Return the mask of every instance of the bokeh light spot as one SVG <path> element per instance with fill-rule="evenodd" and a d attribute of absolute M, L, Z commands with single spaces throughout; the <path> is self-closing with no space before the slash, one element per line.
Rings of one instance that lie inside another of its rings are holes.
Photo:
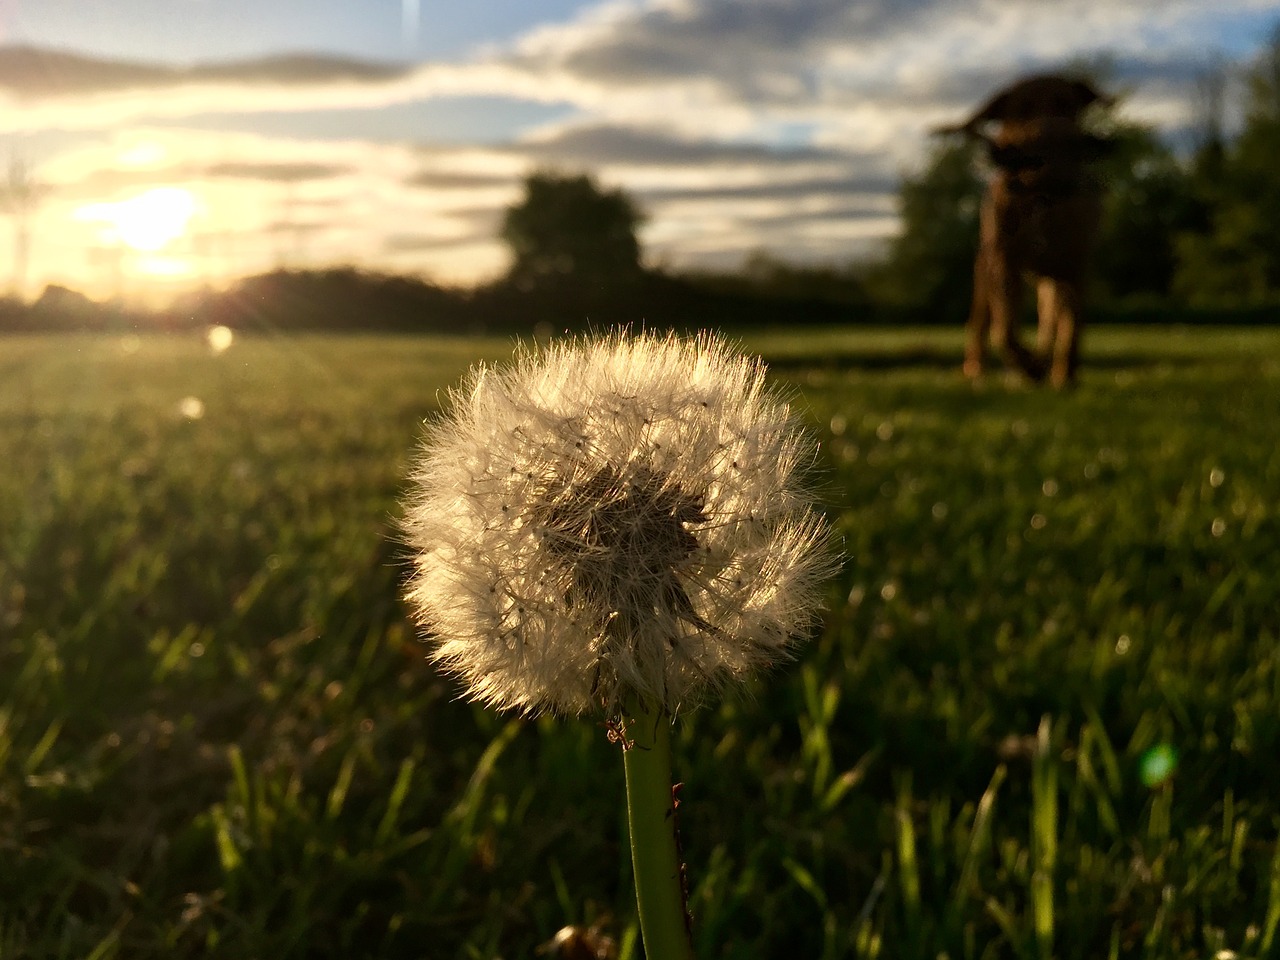
<path fill-rule="evenodd" d="M 1176 750 L 1171 744 L 1163 743 L 1154 746 L 1144 753 L 1139 762 L 1139 776 L 1144 785 L 1150 788 L 1160 786 L 1171 778 L 1176 770 L 1178 762 L 1178 755 Z"/>
<path fill-rule="evenodd" d="M 209 328 L 206 334 L 207 343 L 214 354 L 218 355 L 230 348 L 234 341 L 234 333 L 229 327 L 222 325 L 214 325 Z"/>

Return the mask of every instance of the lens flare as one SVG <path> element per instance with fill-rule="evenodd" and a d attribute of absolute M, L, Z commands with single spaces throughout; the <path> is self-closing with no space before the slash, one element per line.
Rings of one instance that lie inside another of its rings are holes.
<path fill-rule="evenodd" d="M 215 355 L 220 355 L 231 347 L 234 341 L 234 333 L 232 329 L 223 325 L 214 325 L 209 328 L 206 334 L 206 339 L 211 352 Z"/>
<path fill-rule="evenodd" d="M 1139 776 L 1144 785 L 1150 788 L 1158 787 L 1168 781 L 1175 773 L 1178 763 L 1178 755 L 1176 750 L 1171 744 L 1163 743 L 1154 746 L 1144 753 L 1139 762 Z"/>

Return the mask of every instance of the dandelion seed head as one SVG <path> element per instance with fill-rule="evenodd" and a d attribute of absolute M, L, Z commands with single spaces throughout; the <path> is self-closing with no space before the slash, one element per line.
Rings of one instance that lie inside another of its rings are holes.
<path fill-rule="evenodd" d="M 575 341 L 523 353 L 508 368 L 477 368 L 450 398 L 450 411 L 429 426 L 415 470 L 403 528 L 416 557 L 407 595 L 430 639 L 433 660 L 462 679 L 469 697 L 499 708 L 577 713 L 602 707 L 608 714 L 633 695 L 674 712 L 787 657 L 817 616 L 820 582 L 831 566 L 828 529 L 803 482 L 814 449 L 784 401 L 765 385 L 763 364 L 734 354 L 719 339 L 623 335 Z"/>

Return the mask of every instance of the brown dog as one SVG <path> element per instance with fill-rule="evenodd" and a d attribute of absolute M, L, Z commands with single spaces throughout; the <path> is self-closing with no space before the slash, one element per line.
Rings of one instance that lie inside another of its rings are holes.
<path fill-rule="evenodd" d="M 1081 129 L 1081 116 L 1091 104 L 1112 102 L 1084 81 L 1046 75 L 1027 78 L 996 94 L 962 125 L 937 130 L 944 133 L 960 132 L 985 142 L 996 170 L 982 202 L 978 253 L 975 261 L 973 302 L 967 326 L 964 372 L 972 378 L 982 373 L 986 338 L 1006 362 L 1037 382 L 1047 375 L 1058 388 L 1074 382 L 1078 358 L 1086 269 L 1100 217 L 1101 194 L 1086 166 L 1104 152 L 1108 142 Z M 1036 280 L 1039 323 L 1037 351 L 1027 350 L 1018 336 L 1018 319 L 1026 276 Z"/>

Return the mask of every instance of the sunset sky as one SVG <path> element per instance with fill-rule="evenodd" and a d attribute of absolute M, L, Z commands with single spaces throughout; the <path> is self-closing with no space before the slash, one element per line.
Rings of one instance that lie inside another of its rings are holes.
<path fill-rule="evenodd" d="M 503 208 L 518 198 L 521 178 L 535 167 L 593 171 L 605 185 L 628 188 L 648 215 L 642 236 L 649 261 L 677 266 L 735 267 L 754 249 L 795 261 L 845 262 L 866 255 L 896 228 L 894 191 L 901 171 L 919 167 L 932 125 L 960 118 L 991 91 L 1023 73 L 1100 62 L 1128 116 L 1156 124 L 1176 142 L 1196 118 L 1196 79 L 1216 62 L 1245 63 L 1280 22 L 1280 0 L 828 0 L 364 0 L 0 0 L 0 172 L 19 162 L 35 191 L 26 217 L 30 246 L 23 287 L 29 297 L 55 281 L 97 296 L 159 297 L 274 267 L 350 263 L 461 284 L 492 277 L 506 265 L 496 233 Z M 18 273 L 12 218 L 0 227 L 0 290 Z"/>

